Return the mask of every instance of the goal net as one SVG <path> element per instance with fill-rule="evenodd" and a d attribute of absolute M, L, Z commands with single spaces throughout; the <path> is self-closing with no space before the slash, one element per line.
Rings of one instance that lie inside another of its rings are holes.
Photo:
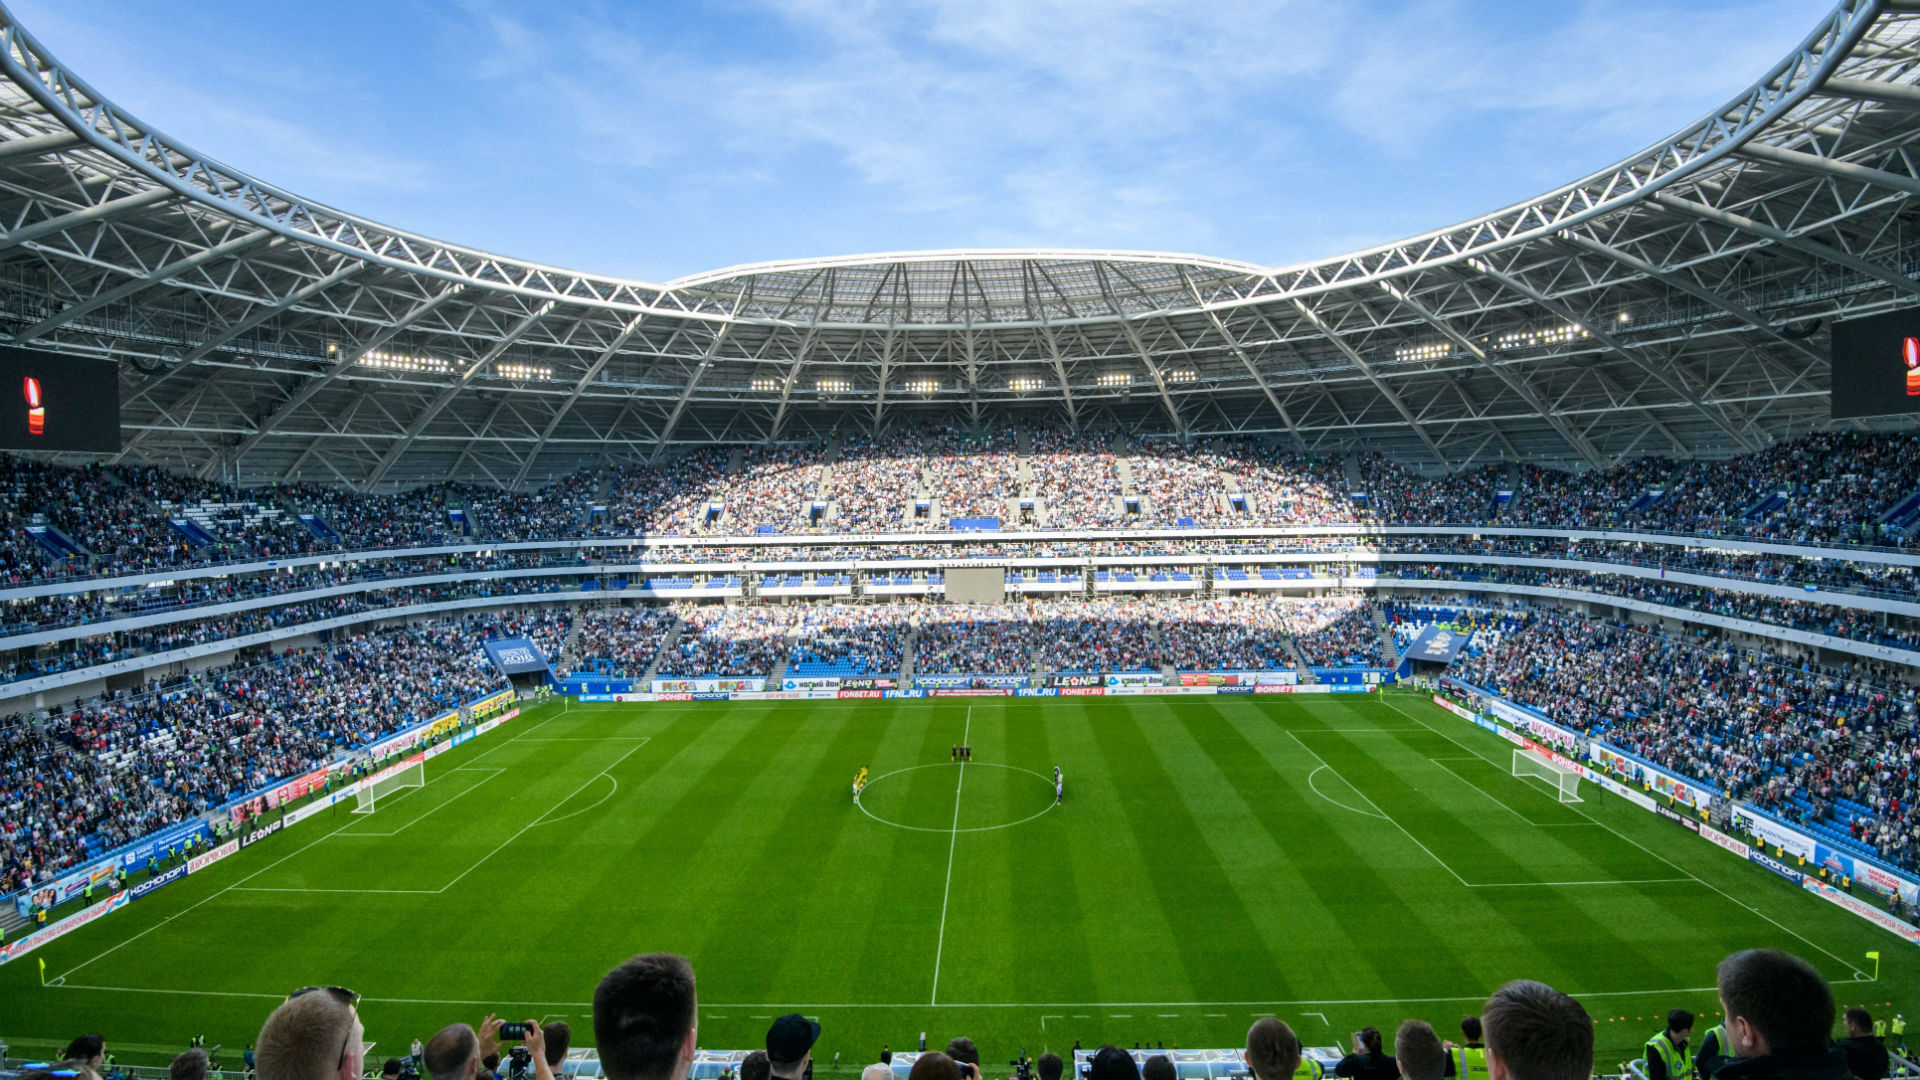
<path fill-rule="evenodd" d="M 357 791 L 357 805 L 352 813 L 361 814 L 374 812 L 379 802 L 392 797 L 393 793 L 410 788 L 424 787 L 424 762 L 419 757 L 388 768 L 362 782 Z"/>
<path fill-rule="evenodd" d="M 1540 779 L 1556 790 L 1559 801 L 1563 803 L 1575 803 L 1584 801 L 1577 792 L 1580 775 L 1574 771 L 1526 750 L 1516 749 L 1513 753 L 1512 774 L 1516 777 Z"/>

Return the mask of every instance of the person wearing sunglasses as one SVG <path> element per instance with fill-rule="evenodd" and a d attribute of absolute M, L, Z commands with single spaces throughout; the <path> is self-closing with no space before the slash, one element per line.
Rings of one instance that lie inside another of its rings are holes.
<path fill-rule="evenodd" d="M 364 1027 L 357 1013 L 358 993 L 339 986 L 311 986 L 295 991 L 269 1016 L 256 1041 L 257 1080 L 359 1080 L 364 1070 Z"/>

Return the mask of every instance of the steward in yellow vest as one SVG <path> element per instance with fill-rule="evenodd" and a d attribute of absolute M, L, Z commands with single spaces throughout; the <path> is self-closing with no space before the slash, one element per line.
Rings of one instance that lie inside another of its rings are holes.
<path fill-rule="evenodd" d="M 1670 1010 L 1666 1029 L 1650 1038 L 1645 1045 L 1645 1066 L 1649 1080 L 1694 1080 L 1693 1062 L 1685 1051 L 1694 1021 L 1693 1013 L 1683 1009 Z"/>
<path fill-rule="evenodd" d="M 1698 1078 L 1710 1077 L 1723 1064 L 1731 1059 L 1731 1055 L 1727 1053 L 1727 1037 L 1724 1023 L 1711 1027 L 1697 1046 L 1694 1064 L 1695 1074 Z"/>
<path fill-rule="evenodd" d="M 1444 1076 L 1462 1080 L 1487 1080 L 1488 1074 L 1485 1048 L 1482 1041 L 1483 1027 L 1480 1018 L 1470 1016 L 1462 1019 L 1460 1026 L 1466 1044 L 1447 1043 L 1448 1059 Z"/>

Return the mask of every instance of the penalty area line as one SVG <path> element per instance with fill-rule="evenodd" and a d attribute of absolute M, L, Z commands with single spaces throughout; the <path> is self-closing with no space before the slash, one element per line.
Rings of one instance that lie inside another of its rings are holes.
<path fill-rule="evenodd" d="M 1873 982 L 1864 971 L 1758 908 L 1743 901 L 1622 832 L 1609 823 L 1593 817 L 1584 810 L 1570 805 L 1575 813 L 1592 821 L 1616 836 L 1686 876 L 1693 881 L 1756 915 L 1814 949 L 1854 974 L 1853 982 Z M 1498 760 L 1488 758 L 1477 749 L 1401 707 L 1392 698 L 1383 698 L 1389 707 L 1460 747 L 1498 767 Z M 1848 980 L 1828 980 L 1843 983 Z"/>

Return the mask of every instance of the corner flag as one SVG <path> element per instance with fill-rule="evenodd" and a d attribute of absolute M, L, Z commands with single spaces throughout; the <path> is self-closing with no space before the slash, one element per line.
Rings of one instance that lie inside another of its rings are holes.
<path fill-rule="evenodd" d="M 1865 957 L 1874 961 L 1875 965 L 1875 970 L 1874 977 L 1877 982 L 1881 955 L 1879 951 L 1871 951 L 1865 953 Z"/>
<path fill-rule="evenodd" d="M 46 963 L 44 958 L 39 958 L 38 963 L 41 984 L 44 986 L 46 981 L 45 979 Z"/>

